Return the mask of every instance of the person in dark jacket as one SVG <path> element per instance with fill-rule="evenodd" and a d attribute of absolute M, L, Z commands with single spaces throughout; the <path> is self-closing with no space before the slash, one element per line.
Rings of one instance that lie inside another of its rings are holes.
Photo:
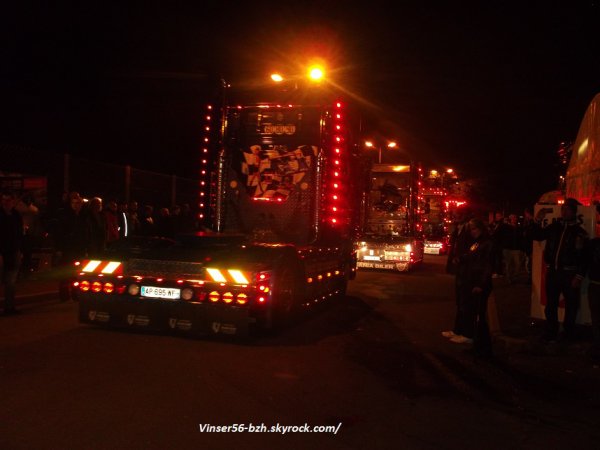
<path fill-rule="evenodd" d="M 545 308 L 546 326 L 542 339 L 547 342 L 553 342 L 557 339 L 559 328 L 558 311 L 560 294 L 564 295 L 565 303 L 565 313 L 563 325 L 564 330 L 562 338 L 568 341 L 574 337 L 576 318 L 580 301 L 580 286 L 586 272 L 584 254 L 584 248 L 588 239 L 587 233 L 577 221 L 577 207 L 580 203 L 576 199 L 567 198 L 561 208 L 561 219 L 543 228 L 541 224 L 547 210 L 542 208 L 535 217 L 536 225 L 532 236 L 534 240 L 546 242 L 543 254 L 543 260 L 546 267 L 546 304 Z"/>
<path fill-rule="evenodd" d="M 88 249 L 88 255 L 96 257 L 106 250 L 107 242 L 107 229 L 105 217 L 103 213 L 103 204 L 102 199 L 98 197 L 93 197 L 89 203 L 89 210 L 87 215 L 90 237 Z"/>
<path fill-rule="evenodd" d="M 496 232 L 496 236 L 502 253 L 503 271 L 507 281 L 510 284 L 514 283 L 520 273 L 523 258 L 522 247 L 522 232 L 518 223 L 518 217 L 514 214 L 510 214 L 507 222 L 501 223 Z"/>
<path fill-rule="evenodd" d="M 4 315 L 9 315 L 19 313 L 15 306 L 16 284 L 20 262 L 23 242 L 24 231 L 22 218 L 15 209 L 16 199 L 12 192 L 6 191 L 1 193 L 0 222 L 0 250 L 2 278 L 1 282 L 4 286 Z"/>
<path fill-rule="evenodd" d="M 452 231 L 450 235 L 446 268 L 446 272 L 455 276 L 455 290 L 456 310 L 453 330 L 442 331 L 441 335 L 454 341 L 462 339 L 468 331 L 465 331 L 464 319 L 462 315 L 465 310 L 459 287 L 459 279 L 457 275 L 459 271 L 459 265 L 461 260 L 461 256 L 468 252 L 472 239 L 468 229 L 469 214 L 463 210 L 459 215 Z M 472 335 L 467 337 L 471 339 Z"/>
<path fill-rule="evenodd" d="M 594 363 L 600 363 L 600 237 L 595 237 L 587 242 L 584 254 L 585 264 L 589 280 L 588 291 L 588 301 L 591 317 L 592 339 L 592 345 L 590 349 L 590 356 Z M 600 213 L 600 204 L 595 204 L 597 216 Z"/>
<path fill-rule="evenodd" d="M 460 257 L 459 271 L 457 275 L 460 294 L 463 299 L 464 335 L 464 339 L 453 340 L 458 343 L 473 343 L 473 350 L 476 356 L 485 357 L 492 357 L 492 345 L 487 316 L 487 303 L 492 290 L 492 275 L 494 271 L 494 244 L 488 233 L 487 226 L 480 219 L 470 219 L 468 226 L 470 235 L 472 240 L 467 252 Z"/>
<path fill-rule="evenodd" d="M 523 223 L 521 227 L 521 239 L 522 249 L 525 256 L 525 268 L 528 276 L 527 280 L 528 284 L 531 284 L 532 270 L 533 236 L 535 227 L 535 223 L 532 210 L 530 207 L 524 209 Z"/>
<path fill-rule="evenodd" d="M 74 272 L 72 265 L 75 261 L 79 260 L 87 256 L 89 250 L 90 240 L 90 229 L 86 211 L 83 208 L 83 200 L 77 191 L 69 193 L 69 205 L 59 212 L 55 239 L 57 262 L 62 269 L 61 278 L 59 282 L 59 295 L 61 301 L 68 301 L 71 297 L 71 284 Z"/>

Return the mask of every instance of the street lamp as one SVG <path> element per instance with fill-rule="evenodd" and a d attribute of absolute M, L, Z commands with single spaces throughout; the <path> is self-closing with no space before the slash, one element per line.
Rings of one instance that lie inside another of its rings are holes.
<path fill-rule="evenodd" d="M 381 164 L 382 160 L 382 145 L 380 144 L 376 146 L 372 141 L 365 141 L 365 147 L 370 148 L 368 149 L 377 148 L 378 152 L 378 163 Z M 389 149 L 393 149 L 397 148 L 397 143 L 394 141 L 387 141 L 389 142 L 385 146 Z"/>

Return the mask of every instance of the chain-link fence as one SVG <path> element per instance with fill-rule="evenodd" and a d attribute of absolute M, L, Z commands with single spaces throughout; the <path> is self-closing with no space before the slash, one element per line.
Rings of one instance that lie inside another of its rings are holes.
<path fill-rule="evenodd" d="M 29 177 L 46 177 L 47 205 L 38 205 L 53 210 L 60 206 L 64 191 L 76 191 L 85 197 L 98 196 L 106 200 L 112 199 L 122 202 L 137 201 L 140 205 L 149 204 L 158 207 L 169 207 L 175 204 L 189 204 L 193 210 L 197 202 L 199 181 L 192 179 L 125 166 L 96 161 L 68 155 L 24 147 L 0 144 L 0 177 L 13 179 L 10 186 L 16 186 L 25 191 L 27 183 L 20 183 L 15 182 L 19 177 L 25 179 Z"/>

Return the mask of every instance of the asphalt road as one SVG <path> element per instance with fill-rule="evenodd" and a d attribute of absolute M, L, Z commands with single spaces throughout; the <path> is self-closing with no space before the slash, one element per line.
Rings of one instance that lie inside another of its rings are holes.
<path fill-rule="evenodd" d="M 559 356 L 527 354 L 500 354 L 492 361 L 476 361 L 465 346 L 448 343 L 439 333 L 450 326 L 454 312 L 452 279 L 442 272 L 442 258 L 428 255 L 424 267 L 410 274 L 360 272 L 350 286 L 346 299 L 323 307 L 280 335 L 259 337 L 243 342 L 204 340 L 106 330 L 77 324 L 75 303 L 61 304 L 50 296 L 46 302 L 29 305 L 20 316 L 0 318 L 0 449 L 200 449 L 264 448 L 309 449 L 497 449 L 598 448 L 599 371 L 581 365 L 571 369 Z M 331 426 L 338 432 L 299 432 L 265 431 L 278 424 L 288 426 Z M 206 432 L 206 425 L 225 426 L 234 424 L 259 427 L 260 432 Z"/>

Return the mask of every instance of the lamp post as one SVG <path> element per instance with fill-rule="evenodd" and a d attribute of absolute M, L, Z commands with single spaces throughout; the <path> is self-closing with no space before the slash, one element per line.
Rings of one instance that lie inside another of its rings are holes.
<path fill-rule="evenodd" d="M 378 152 L 378 163 L 381 164 L 382 162 L 382 145 L 380 144 L 376 146 L 373 142 L 374 141 L 365 141 L 365 147 L 370 148 L 368 149 L 377 148 Z M 397 143 L 394 141 L 387 141 L 389 142 L 385 146 L 389 149 L 393 149 L 397 148 Z"/>

